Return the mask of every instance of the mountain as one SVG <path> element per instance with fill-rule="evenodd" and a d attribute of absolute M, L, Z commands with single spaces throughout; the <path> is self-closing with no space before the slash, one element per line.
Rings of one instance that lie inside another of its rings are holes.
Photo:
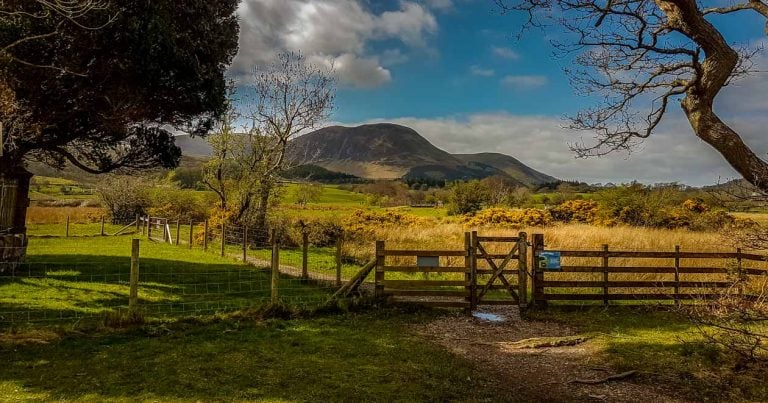
<path fill-rule="evenodd" d="M 491 166 L 501 171 L 507 175 L 527 185 L 556 182 L 558 179 L 535 170 L 527 166 L 518 160 L 510 156 L 499 153 L 480 153 L 476 154 L 453 154 L 471 167 L 478 166 Z"/>
<path fill-rule="evenodd" d="M 207 157 L 212 154 L 212 149 L 205 138 L 199 137 L 192 137 L 188 135 L 178 135 L 174 137 L 176 146 L 181 148 L 183 155 L 188 156 Z"/>
<path fill-rule="evenodd" d="M 555 178 L 532 169 L 514 158 L 501 154 L 490 153 L 453 155 L 436 147 L 414 130 L 400 125 L 384 123 L 353 127 L 331 126 L 304 135 L 292 141 L 289 148 L 289 159 L 296 164 L 309 164 L 319 166 L 331 171 L 344 173 L 367 179 L 395 179 L 399 178 L 416 179 L 421 178 L 453 180 L 462 179 L 477 179 L 495 175 L 504 176 L 521 184 L 529 185 L 555 181 Z"/>

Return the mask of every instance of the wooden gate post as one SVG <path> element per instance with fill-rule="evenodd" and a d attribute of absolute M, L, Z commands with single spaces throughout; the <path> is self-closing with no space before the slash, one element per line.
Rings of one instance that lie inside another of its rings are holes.
<path fill-rule="evenodd" d="M 340 234 L 337 238 L 336 243 L 335 265 L 336 273 L 336 287 L 341 287 L 342 283 L 341 275 L 342 269 L 342 255 L 343 239 L 343 235 Z"/>
<path fill-rule="evenodd" d="M 538 307 L 544 307 L 548 304 L 545 298 L 543 283 L 544 285 L 544 271 L 539 266 L 539 256 L 544 248 L 544 234 L 532 234 L 532 261 L 530 265 L 533 276 L 533 281 L 532 285 L 533 293 L 533 304 Z"/>
<path fill-rule="evenodd" d="M 135 223 L 136 227 L 136 233 L 138 233 L 142 230 L 141 223 L 141 216 L 138 214 L 136 214 L 136 219 Z M 113 225 L 115 222 L 115 218 L 113 215 Z"/>
<path fill-rule="evenodd" d="M 105 236 L 105 218 L 102 214 L 101 218 L 100 231 L 100 236 Z"/>
<path fill-rule="evenodd" d="M 132 242 L 130 275 L 129 282 L 129 310 L 132 314 L 136 312 L 138 305 L 138 294 L 139 272 L 139 251 L 140 239 L 133 239 Z"/>
<path fill-rule="evenodd" d="M 676 244 L 675 249 L 675 256 L 674 260 L 675 268 L 675 272 L 674 276 L 675 280 L 674 295 L 674 299 L 675 305 L 679 305 L 680 303 L 679 295 L 680 289 L 679 285 L 680 281 L 680 246 Z"/>
<path fill-rule="evenodd" d="M 308 272 L 308 255 L 309 239 L 309 235 L 305 227 L 302 230 L 302 275 L 301 273 L 302 278 L 306 280 L 309 277 Z"/>
<path fill-rule="evenodd" d="M 225 225 L 223 222 L 221 225 L 221 235 L 220 256 L 223 257 L 225 256 L 225 242 L 226 238 L 225 231 Z"/>
<path fill-rule="evenodd" d="M 609 303 L 608 297 L 609 293 L 609 287 L 608 289 L 609 281 L 609 245 L 604 243 L 603 248 L 602 264 L 603 268 L 603 299 L 604 305 L 608 305 Z"/>
<path fill-rule="evenodd" d="M 176 234 L 176 238 L 175 242 L 176 246 L 179 246 L 180 244 L 180 230 L 181 226 L 180 221 L 180 215 L 177 219 Z"/>
<path fill-rule="evenodd" d="M 384 253 L 385 249 L 385 241 L 376 241 L 376 262 L 375 285 L 375 297 L 380 298 L 384 296 L 384 271 L 385 257 Z"/>
<path fill-rule="evenodd" d="M 204 250 L 207 251 L 208 249 L 208 220 L 206 219 L 204 223 L 204 238 L 203 242 Z"/>
<path fill-rule="evenodd" d="M 279 245 L 277 238 L 276 230 L 272 230 L 272 248 L 271 271 L 271 303 L 275 304 L 279 302 Z"/>
<path fill-rule="evenodd" d="M 193 245 L 193 239 L 194 225 L 193 220 L 190 219 L 189 224 L 188 246 L 188 249 L 192 249 Z"/>
<path fill-rule="evenodd" d="M 473 304 L 473 288 L 472 255 L 472 238 L 470 232 L 465 232 L 464 235 L 465 260 L 464 264 L 465 268 L 465 281 L 466 285 L 465 289 L 467 294 L 466 299 L 469 305 L 469 314 L 477 308 Z"/>
<path fill-rule="evenodd" d="M 151 217 L 149 216 L 147 216 L 147 226 L 146 224 L 147 230 L 147 239 L 151 239 L 151 228 L 152 230 L 151 221 Z"/>
<path fill-rule="evenodd" d="M 477 309 L 478 302 L 477 287 L 478 283 L 477 268 L 477 256 L 478 244 L 479 244 L 477 231 L 472 231 L 470 235 L 470 257 L 471 285 L 470 298 L 471 296 L 470 305 L 472 310 Z"/>
<path fill-rule="evenodd" d="M 69 236 L 70 218 L 70 217 L 68 214 L 66 217 L 65 233 L 65 237 L 68 238 Z"/>
<path fill-rule="evenodd" d="M 527 235 L 524 231 L 519 233 L 518 248 L 518 286 L 519 304 L 521 308 L 527 308 L 528 302 L 527 267 L 528 269 L 527 260 Z"/>

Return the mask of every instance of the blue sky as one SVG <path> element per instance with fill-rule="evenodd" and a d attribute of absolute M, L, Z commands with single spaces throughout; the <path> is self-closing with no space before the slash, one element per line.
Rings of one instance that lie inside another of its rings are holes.
<path fill-rule="evenodd" d="M 528 31 L 521 39 L 517 39 L 523 16 L 501 14 L 491 0 L 245 0 L 240 7 L 241 30 L 240 51 L 231 69 L 234 74 L 247 72 L 252 66 L 267 62 L 276 54 L 284 50 L 301 51 L 312 63 L 334 64 L 339 80 L 338 98 L 331 123 L 351 125 L 384 121 L 408 125 L 448 152 L 500 152 L 515 156 L 530 166 L 557 177 L 592 182 L 622 182 L 636 179 L 647 183 L 676 181 L 698 185 L 730 179 L 736 175 L 721 157 L 695 137 L 676 106 L 654 136 L 629 155 L 625 154 L 596 159 L 575 159 L 567 145 L 580 140 L 590 141 L 590 134 L 566 131 L 563 117 L 589 105 L 591 100 L 575 95 L 562 69 L 570 60 L 554 58 L 549 39 L 563 34 L 556 29 Z M 726 121 L 737 127 L 747 142 L 763 155 L 768 148 L 763 128 L 768 126 L 768 85 L 765 75 L 756 75 L 725 90 L 718 104 Z M 741 14 L 713 18 L 728 40 L 735 44 L 765 41 L 764 20 L 759 15 Z M 768 57 L 757 58 L 768 70 Z"/>

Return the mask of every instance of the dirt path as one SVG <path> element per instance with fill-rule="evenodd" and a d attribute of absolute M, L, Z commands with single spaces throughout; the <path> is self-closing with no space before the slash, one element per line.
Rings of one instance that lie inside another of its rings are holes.
<path fill-rule="evenodd" d="M 600 379 L 621 372 L 606 366 L 600 358 L 599 348 L 588 340 L 572 346 L 529 348 L 519 348 L 518 341 L 531 338 L 577 336 L 576 329 L 553 323 L 534 321 L 522 321 L 515 306 L 480 310 L 506 318 L 504 322 L 494 322 L 458 313 L 442 317 L 433 322 L 413 327 L 416 333 L 475 363 L 492 377 L 488 381 L 503 394 L 498 396 L 498 401 L 567 401 L 592 402 L 599 401 L 622 402 L 654 402 L 685 401 L 684 397 L 675 395 L 675 391 L 664 390 L 661 386 L 652 386 L 639 382 L 643 374 L 617 381 L 611 381 L 593 385 L 574 383 L 574 379 L 591 380 Z"/>

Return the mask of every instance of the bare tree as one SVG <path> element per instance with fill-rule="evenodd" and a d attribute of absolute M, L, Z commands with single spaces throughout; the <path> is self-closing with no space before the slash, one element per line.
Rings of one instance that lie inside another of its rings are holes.
<path fill-rule="evenodd" d="M 603 98 L 595 107 L 582 111 L 571 118 L 571 128 L 596 132 L 596 144 L 578 144 L 572 147 L 579 156 L 601 155 L 618 150 L 629 150 L 641 140 L 649 137 L 660 123 L 672 103 L 679 102 L 695 134 L 713 147 L 748 181 L 764 191 L 768 190 L 768 163 L 747 146 L 737 132 L 721 120 L 713 108 L 714 100 L 725 86 L 753 71 L 751 60 L 760 49 L 756 47 L 733 48 L 708 17 L 715 14 L 752 13 L 768 18 L 768 4 L 763 0 L 747 0 L 728 7 L 704 7 L 703 1 L 689 0 L 493 0 L 506 12 L 523 12 L 528 18 L 524 28 L 551 26 L 564 27 L 567 39 L 552 42 L 559 52 L 575 55 L 575 68 L 566 69 L 574 86 L 584 93 Z"/>
<path fill-rule="evenodd" d="M 246 222 L 258 231 L 258 236 L 265 238 L 268 232 L 266 224 L 268 211 L 279 185 L 279 175 L 290 167 L 286 155 L 290 140 L 306 130 L 315 128 L 326 120 L 332 108 L 335 92 L 335 81 L 332 70 L 312 65 L 299 53 L 286 53 L 280 55 L 274 63 L 263 68 L 255 68 L 252 81 L 245 86 L 243 99 L 231 103 L 239 105 L 239 111 L 231 111 L 222 122 L 217 133 L 210 137 L 209 141 L 214 151 L 214 158 L 207 164 L 204 183 L 218 195 L 222 207 L 234 209 L 233 219 L 239 222 Z M 240 133 L 235 133 L 233 126 L 238 120 L 247 122 Z"/>

